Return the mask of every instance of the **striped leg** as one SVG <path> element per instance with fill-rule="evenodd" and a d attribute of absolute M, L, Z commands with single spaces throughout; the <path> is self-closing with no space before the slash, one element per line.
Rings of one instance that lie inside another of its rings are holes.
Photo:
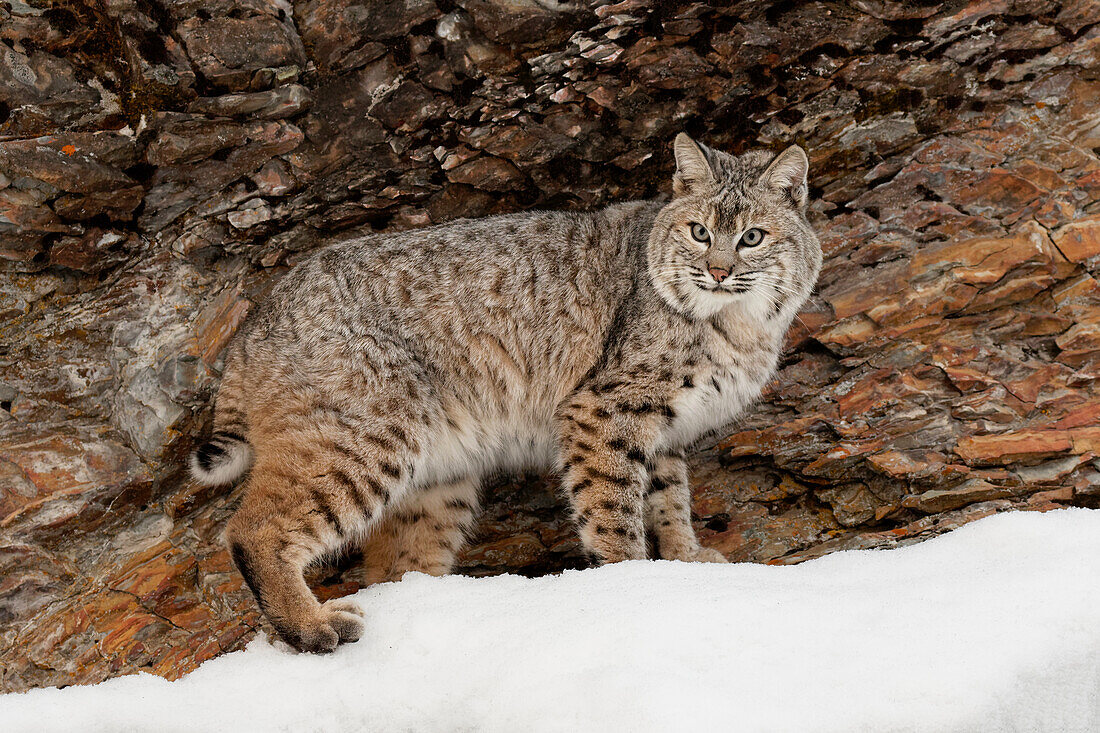
<path fill-rule="evenodd" d="M 394 574 L 394 566 L 401 546 L 400 523 L 394 519 L 392 512 L 388 512 L 371 528 L 361 547 L 363 559 L 359 567 L 347 575 L 363 586 L 399 580 Z"/>
<path fill-rule="evenodd" d="M 475 522 L 478 505 L 478 482 L 470 478 L 419 490 L 390 511 L 364 544 L 364 578 L 368 583 L 397 580 L 406 572 L 416 571 L 440 577 L 450 572 L 455 558 Z"/>
<path fill-rule="evenodd" d="M 281 636 L 299 650 L 318 652 L 332 651 L 340 642 L 354 641 L 362 631 L 357 608 L 349 600 L 339 599 L 320 604 L 305 583 L 302 572 L 310 562 L 366 535 L 387 504 L 403 490 L 406 472 L 398 457 L 367 440 L 352 441 L 351 436 L 325 433 L 323 437 L 299 432 L 268 439 L 255 447 L 256 463 L 246 485 L 240 507 L 226 527 L 226 538 L 233 558 L 261 608 Z"/>
<path fill-rule="evenodd" d="M 655 458 L 650 473 L 650 480 L 646 501 L 646 525 L 656 536 L 658 553 L 661 558 L 671 560 L 714 562 L 728 562 L 717 550 L 700 546 L 691 523 L 690 494 L 686 464 L 681 456 L 662 455 Z"/>
<path fill-rule="evenodd" d="M 596 562 L 614 562 L 647 557 L 643 523 L 646 449 L 647 438 L 654 433 L 652 415 L 640 413 L 621 403 L 606 403 L 589 390 L 576 395 L 564 412 L 560 439 L 563 486 L 572 504 L 581 539 L 590 555 Z"/>

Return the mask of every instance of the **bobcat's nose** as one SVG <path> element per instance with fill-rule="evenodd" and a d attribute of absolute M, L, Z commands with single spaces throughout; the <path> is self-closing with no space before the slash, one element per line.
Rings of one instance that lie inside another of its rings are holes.
<path fill-rule="evenodd" d="M 720 283 L 730 275 L 729 270 L 717 267 L 710 267 L 708 271 L 717 282 Z"/>

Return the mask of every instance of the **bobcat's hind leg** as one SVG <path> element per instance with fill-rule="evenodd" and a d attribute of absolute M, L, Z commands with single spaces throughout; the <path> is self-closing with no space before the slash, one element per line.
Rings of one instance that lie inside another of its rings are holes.
<path fill-rule="evenodd" d="M 470 478 L 416 490 L 387 512 L 363 544 L 364 566 L 360 576 L 367 584 L 399 580 L 405 572 L 416 571 L 438 576 L 449 573 L 468 533 L 474 525 L 479 504 L 478 494 L 479 482 Z"/>
<path fill-rule="evenodd" d="M 371 528 L 365 540 L 361 543 L 362 561 L 360 565 L 346 575 L 363 586 L 396 580 L 392 572 L 400 549 L 400 524 L 394 520 L 392 513 L 387 513 Z"/>
<path fill-rule="evenodd" d="M 657 552 L 661 559 L 706 562 L 729 562 L 726 558 L 715 549 L 702 547 L 699 543 L 691 523 L 690 494 L 686 464 L 682 456 L 662 455 L 655 458 L 649 473 L 649 484 L 646 496 L 646 524 L 657 540 Z"/>
<path fill-rule="evenodd" d="M 256 446 L 257 460 L 245 488 L 241 505 L 226 527 L 226 539 L 233 560 L 269 621 L 284 640 L 301 651 L 330 652 L 341 642 L 356 641 L 363 630 L 357 607 L 349 599 L 335 599 L 321 605 L 304 581 L 303 569 L 318 557 L 337 550 L 365 535 L 392 496 L 400 495 L 400 469 L 387 458 L 370 458 L 358 453 L 353 461 L 345 444 L 337 440 L 306 442 L 300 434 L 289 438 Z"/>

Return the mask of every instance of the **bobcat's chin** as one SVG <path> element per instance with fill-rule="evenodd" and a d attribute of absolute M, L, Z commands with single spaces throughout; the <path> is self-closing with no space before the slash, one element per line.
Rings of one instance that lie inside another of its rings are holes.
<path fill-rule="evenodd" d="M 696 287 L 699 295 L 693 304 L 693 309 L 700 318 L 711 318 L 729 307 L 745 303 L 748 294 L 721 288 Z"/>
<path fill-rule="evenodd" d="M 697 320 L 712 319 L 724 314 L 735 315 L 742 319 L 760 323 L 766 323 L 777 317 L 779 313 L 776 307 L 777 302 L 765 285 L 754 285 L 743 291 L 720 288 L 692 287 L 690 296 L 683 299 L 683 308 Z"/>

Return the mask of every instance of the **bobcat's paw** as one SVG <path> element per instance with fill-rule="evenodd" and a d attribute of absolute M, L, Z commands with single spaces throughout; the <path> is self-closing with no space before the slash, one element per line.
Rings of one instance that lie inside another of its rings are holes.
<path fill-rule="evenodd" d="M 341 643 L 348 643 L 356 641 L 361 637 L 363 630 L 363 620 L 364 612 L 358 603 L 349 598 L 337 598 L 325 602 L 322 606 L 322 615 L 326 621 L 337 634 Z"/>
<path fill-rule="evenodd" d="M 357 603 L 347 598 L 328 600 L 323 604 L 317 616 L 295 633 L 283 634 L 286 641 L 300 651 L 314 653 L 331 653 L 339 644 L 357 641 L 363 633 L 363 612 Z"/>
<path fill-rule="evenodd" d="M 727 563 L 730 561 L 721 553 L 713 548 L 701 547 L 687 560 L 694 562 L 723 563 Z"/>
<path fill-rule="evenodd" d="M 712 548 L 702 547 L 694 543 L 690 544 L 684 543 L 677 547 L 671 548 L 660 547 L 660 559 L 688 562 L 728 563 L 727 558 L 718 551 Z"/>

